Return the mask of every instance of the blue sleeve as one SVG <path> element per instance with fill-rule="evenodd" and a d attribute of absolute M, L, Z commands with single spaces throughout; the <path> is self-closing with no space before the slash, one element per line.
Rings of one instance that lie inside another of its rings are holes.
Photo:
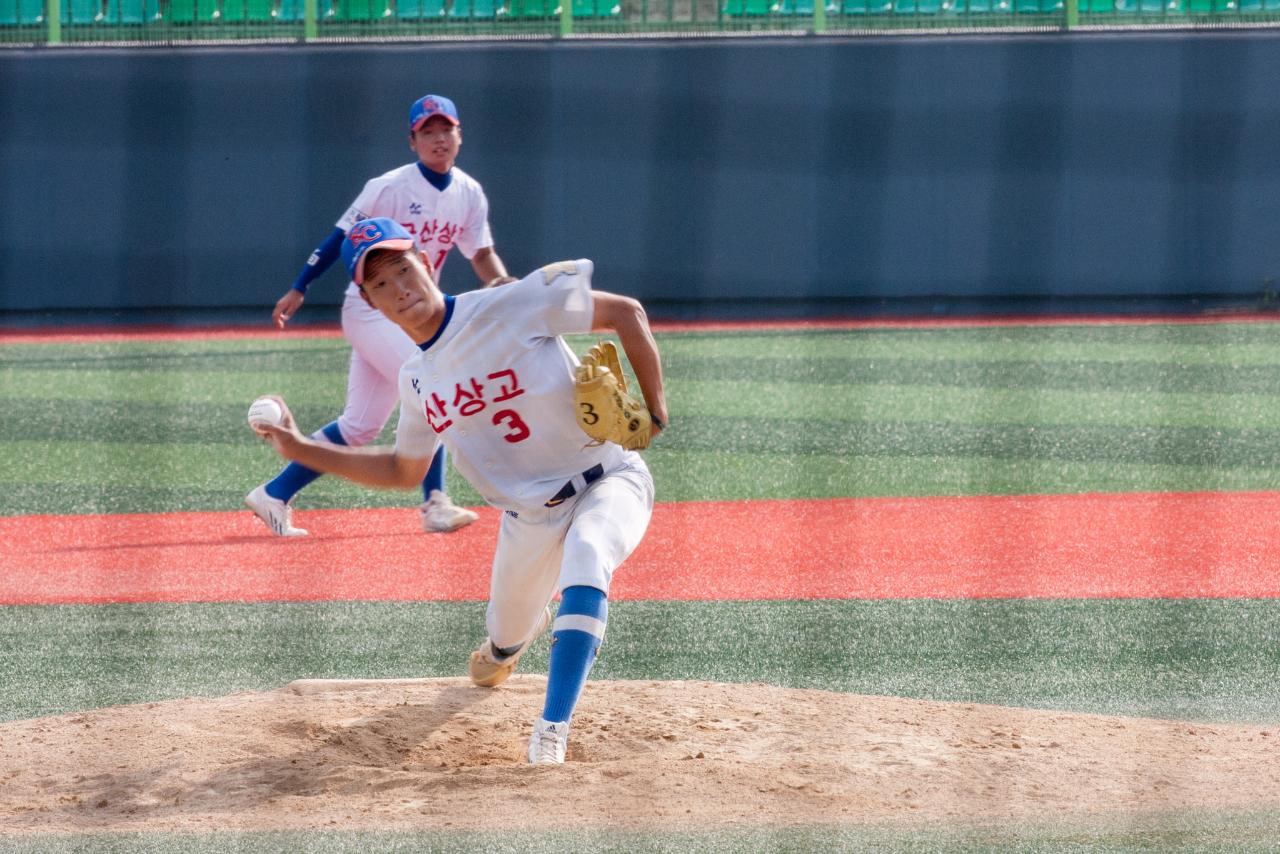
<path fill-rule="evenodd" d="M 293 284 L 292 288 L 305 294 L 310 283 L 320 276 L 338 259 L 345 234 L 342 228 L 335 228 L 325 241 L 312 253 Z"/>

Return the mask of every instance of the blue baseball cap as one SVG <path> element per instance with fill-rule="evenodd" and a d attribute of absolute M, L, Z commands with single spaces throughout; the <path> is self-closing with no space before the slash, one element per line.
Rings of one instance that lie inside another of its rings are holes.
<path fill-rule="evenodd" d="M 341 255 L 352 279 L 357 285 L 362 283 L 365 257 L 374 249 L 405 250 L 414 248 L 414 241 L 411 235 L 398 223 L 388 218 L 373 218 L 359 221 L 351 227 L 342 243 Z"/>
<path fill-rule="evenodd" d="M 440 95 L 429 94 L 414 102 L 409 111 L 409 127 L 411 132 L 415 132 L 429 119 L 434 116 L 443 116 L 455 126 L 461 124 L 457 109 L 453 101 Z"/>

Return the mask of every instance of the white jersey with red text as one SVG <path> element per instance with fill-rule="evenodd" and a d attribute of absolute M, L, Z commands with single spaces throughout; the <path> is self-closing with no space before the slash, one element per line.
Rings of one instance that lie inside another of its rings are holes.
<path fill-rule="evenodd" d="M 345 232 L 358 220 L 384 216 L 399 222 L 418 242 L 418 250 L 426 254 L 437 276 L 451 248 L 455 245 L 468 260 L 480 249 L 494 245 L 488 221 L 488 202 L 480 183 L 455 166 L 451 171 L 451 182 L 443 192 L 427 181 L 415 161 L 370 180 L 336 224 Z M 344 438 L 351 445 L 364 445 L 378 435 L 394 408 L 397 399 L 396 382 L 400 365 L 417 351 L 412 341 L 393 323 L 364 302 L 355 283 L 349 283 L 342 309 L 342 328 L 353 349 L 348 379 L 346 406 L 337 423 Z"/>
<path fill-rule="evenodd" d="M 560 335 L 591 332 L 594 310 L 591 288 L 592 262 L 580 260 L 547 266 L 516 283 L 446 298 L 444 321 L 436 334 L 400 371 L 400 414 L 396 435 L 395 452 L 414 458 L 428 458 L 442 442 L 456 467 L 489 503 L 505 511 L 494 558 L 487 623 L 491 639 L 500 646 L 523 643 L 551 596 L 568 586 L 587 585 L 607 592 L 614 571 L 639 543 L 651 518 L 654 495 L 652 478 L 640 455 L 609 442 L 593 446 L 577 422 L 573 391 L 576 357 Z"/>
<path fill-rule="evenodd" d="M 606 471 L 616 466 L 627 451 L 612 442 L 594 446 L 578 424 L 573 399 L 573 375 L 578 359 L 559 335 L 589 332 L 592 324 L 591 261 L 583 260 L 541 269 L 517 283 L 446 298 L 446 315 L 439 333 L 400 369 L 401 410 L 395 450 L 417 458 L 431 455 L 437 442 L 443 442 L 458 469 L 489 503 L 504 510 L 527 511 L 543 506 L 568 480 L 600 463 Z"/>
<path fill-rule="evenodd" d="M 427 181 L 416 162 L 399 167 L 368 181 L 353 203 L 335 225 L 346 232 L 358 221 L 375 217 L 387 217 L 399 223 L 416 239 L 419 251 L 425 253 L 435 271 L 439 270 L 452 247 L 456 245 L 465 258 L 471 259 L 477 250 L 494 245 L 488 221 L 488 202 L 480 183 L 456 166 L 450 171 L 451 181 L 443 192 Z"/>

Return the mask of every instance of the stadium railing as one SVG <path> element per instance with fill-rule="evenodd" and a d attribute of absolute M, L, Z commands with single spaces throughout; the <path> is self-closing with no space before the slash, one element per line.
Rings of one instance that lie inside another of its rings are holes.
<path fill-rule="evenodd" d="M 409 0 L 0 0 L 0 46 L 79 44 L 202 43 L 228 41 L 309 42 L 362 39 L 547 38 L 580 36 L 701 35 L 757 33 L 830 33 L 1003 30 L 1026 31 L 1108 28 L 1168 28 L 1280 26 L 1280 0 L 411 0 Z"/>

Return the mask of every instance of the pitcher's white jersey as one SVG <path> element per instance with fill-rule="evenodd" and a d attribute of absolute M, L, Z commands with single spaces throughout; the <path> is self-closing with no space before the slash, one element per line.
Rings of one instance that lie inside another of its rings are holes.
<path fill-rule="evenodd" d="M 573 371 L 579 361 L 559 335 L 590 332 L 593 316 L 591 289 L 592 262 L 585 259 L 548 266 L 513 284 L 446 297 L 445 317 L 439 332 L 402 366 L 399 381 L 401 403 L 395 450 L 418 459 L 431 456 L 442 441 L 458 469 L 491 505 L 514 512 L 541 508 L 568 481 L 600 463 L 607 473 L 633 454 L 612 443 L 592 447 L 577 422 L 573 398 Z"/>
<path fill-rule="evenodd" d="M 488 201 L 480 184 L 458 167 L 452 167 L 450 184 L 442 192 L 429 182 L 414 161 L 368 181 L 353 203 L 335 225 L 346 232 L 358 221 L 372 217 L 386 217 L 397 221 L 416 239 L 418 251 L 426 253 L 434 272 L 439 270 L 452 247 L 456 245 L 466 258 L 471 259 L 477 250 L 494 245 L 488 221 Z"/>

